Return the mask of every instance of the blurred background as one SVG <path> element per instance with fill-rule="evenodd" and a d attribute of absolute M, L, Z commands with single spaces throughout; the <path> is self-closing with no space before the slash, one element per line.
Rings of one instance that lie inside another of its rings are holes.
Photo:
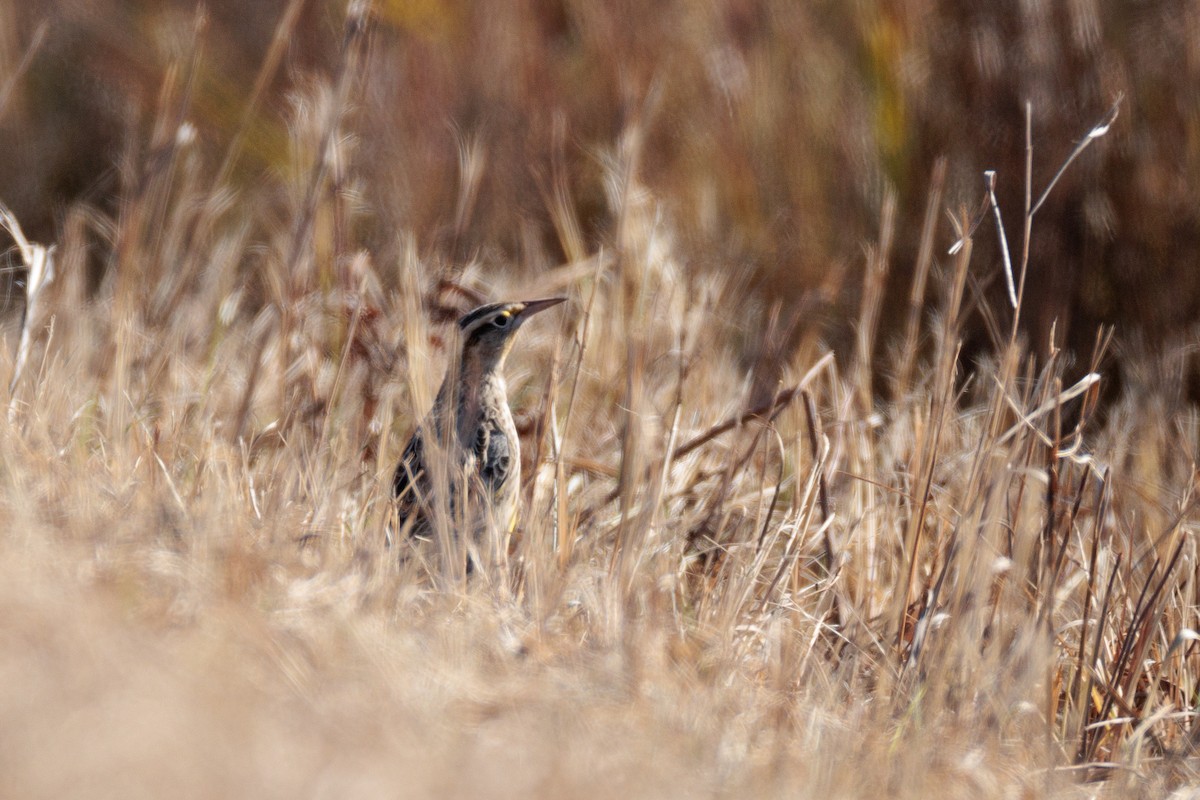
<path fill-rule="evenodd" d="M 1037 197 L 1081 138 L 1122 98 L 1117 124 L 1074 162 L 1035 219 L 1024 325 L 1036 352 L 1045 352 L 1051 336 L 1086 359 L 1101 323 L 1116 324 L 1120 340 L 1152 349 L 1189 341 L 1200 297 L 1200 173 L 1200 5 L 1188 0 L 1065 0 L 1061 2 L 969 0 L 722 0 L 675 2 L 527 0 L 499 3 L 376 0 L 361 72 L 342 130 L 352 163 L 338 166 L 346 199 L 357 209 L 349 241 L 386 259 L 396 252 L 399 232 L 410 234 L 422 254 L 447 263 L 542 270 L 612 242 L 605 182 L 616 153 L 634 153 L 639 180 L 662 203 L 665 223 L 694 271 L 721 271 L 747 292 L 801 313 L 837 348 L 849 345 L 871 243 L 880 242 L 890 195 L 895 199 L 894 233 L 881 324 L 884 335 L 902 322 L 937 163 L 945 161 L 942 209 L 978 209 L 985 169 L 994 169 L 1011 246 L 1019 255 L 1025 187 L 1025 102 L 1032 104 L 1033 196 Z M 169 138 L 160 122 L 176 109 L 214 189 L 241 200 L 238 220 L 264 235 L 285 225 L 291 210 L 273 187 L 297 163 L 295 128 L 337 77 L 345 35 L 346 3 L 327 0 L 0 0 L 0 195 L 36 241 L 55 242 L 75 209 L 95 210 L 94 219 L 114 218 Z M 989 218 L 980 229 L 972 267 L 975 351 L 1010 325 L 994 225 Z M 97 286 L 111 263 L 111 239 L 97 223 L 89 234 L 88 280 Z M 933 288 L 955 234 L 943 210 L 937 214 Z M 578 240 L 565 237 L 550 207 L 564 197 L 579 225 Z"/>

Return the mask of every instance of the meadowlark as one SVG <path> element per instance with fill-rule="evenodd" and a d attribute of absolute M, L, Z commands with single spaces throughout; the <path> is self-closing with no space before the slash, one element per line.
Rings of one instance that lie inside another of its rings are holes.
<path fill-rule="evenodd" d="M 424 538 L 437 534 L 436 514 L 442 513 L 443 529 L 453 534 L 465 530 L 469 533 L 468 546 L 479 543 L 480 536 L 489 529 L 509 534 L 516 524 L 521 472 L 519 442 L 508 400 L 502 366 L 513 344 L 516 331 L 534 314 L 565 301 L 564 297 L 529 301 L 492 303 L 475 309 L 459 319 L 462 347 L 450 365 L 428 417 L 409 440 L 394 474 L 393 493 L 397 507 L 399 532 Z M 447 492 L 448 502 L 437 503 L 440 492 Z"/>

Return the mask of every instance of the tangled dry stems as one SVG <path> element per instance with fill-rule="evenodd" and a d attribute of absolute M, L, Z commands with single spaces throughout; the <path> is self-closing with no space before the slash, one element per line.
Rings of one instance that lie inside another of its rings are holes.
<path fill-rule="evenodd" d="M 1193 485 L 1197 414 L 1176 398 L 1172 356 L 1145 365 L 1147 386 L 1097 411 L 1107 341 L 1084 370 L 1058 353 L 1030 353 L 1018 338 L 977 365 L 959 355 L 970 243 L 931 277 L 937 315 L 916 317 L 900 349 L 904 377 L 883 393 L 870 365 L 890 238 L 888 213 L 863 294 L 857 363 L 825 353 L 815 323 L 756 306 L 732 280 L 691 272 L 677 254 L 668 215 L 638 177 L 639 135 L 632 129 L 610 158 L 608 245 L 542 275 L 478 263 L 452 274 L 410 240 L 375 255 L 348 246 L 356 211 L 338 85 L 297 124 L 297 169 L 269 191 L 264 231 L 245 221 L 256 198 L 211 190 L 203 159 L 169 135 L 149 165 L 129 165 L 126 203 L 118 219 L 79 207 L 69 214 L 56 253 L 58 271 L 0 356 L 13 380 L 11 412 L 0 424 L 0 660 L 4 774 L 14 795 L 155 795 L 668 796 L 930 796 L 1142 796 L 1195 781 L 1196 601 Z M 478 299 L 563 292 L 574 298 L 562 325 L 525 330 L 508 375 L 526 457 L 525 515 L 504 562 L 466 581 L 437 563 L 384 547 L 388 480 L 404 436 L 430 403 L 452 335 L 448 320 Z M 112 245 L 106 283 L 94 290 L 82 278 L 92 235 Z M 579 227 L 558 187 L 550 209 L 567 251 L 580 250 Z"/>

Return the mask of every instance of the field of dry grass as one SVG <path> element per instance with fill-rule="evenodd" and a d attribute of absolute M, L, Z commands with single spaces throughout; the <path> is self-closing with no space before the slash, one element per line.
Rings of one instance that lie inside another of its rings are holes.
<path fill-rule="evenodd" d="M 387 168 L 358 158 L 354 110 L 370 100 L 369 29 L 350 22 L 337 68 L 294 100 L 289 161 L 252 188 L 227 184 L 244 140 L 209 158 L 188 121 L 187 65 L 164 79 L 153 126 L 120 160 L 116 212 L 83 203 L 66 210 L 51 253 L 30 242 L 14 255 L 24 290 L 0 353 L 0 532 L 0 795 L 7 797 L 1163 797 L 1200 781 L 1197 512 L 1194 491 L 1200 415 L 1183 390 L 1187 348 L 1145 348 L 1103 329 L 1091 355 L 1032 349 L 1007 310 L 979 291 L 975 241 L 997 241 L 992 213 L 954 255 L 946 255 L 964 224 L 934 176 L 909 293 L 889 295 L 897 199 L 885 193 L 846 328 L 856 335 L 844 352 L 830 350 L 822 318 L 802 303 L 769 303 L 732 269 L 695 269 L 672 219 L 672 203 L 646 181 L 649 139 L 635 116 L 599 156 L 604 202 L 581 220 L 570 175 L 548 164 L 540 198 L 566 262 L 537 268 L 489 253 L 461 256 L 398 229 L 386 248 L 360 245 L 367 196 L 415 165 Z M 434 556 L 384 544 L 390 476 L 406 437 L 429 407 L 455 336 L 454 317 L 482 300 L 556 295 L 571 299 L 524 328 L 507 372 L 524 458 L 523 516 L 503 560 L 464 578 Z M 467 230 L 482 162 L 464 141 L 454 231 Z M 1019 303 L 1024 239 L 1040 230 L 1005 208 Z M 994 346 L 972 361 L 962 355 L 967 315 L 983 316 Z M 1124 379 L 1100 402 L 1115 363 Z M 889 306 L 900 334 L 880 332 Z"/>

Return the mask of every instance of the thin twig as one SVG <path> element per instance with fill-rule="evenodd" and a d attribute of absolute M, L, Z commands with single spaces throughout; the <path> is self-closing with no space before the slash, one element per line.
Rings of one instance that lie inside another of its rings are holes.
<path fill-rule="evenodd" d="M 292 34 L 304 5 L 304 0 L 290 0 L 277 25 L 270 45 L 261 65 L 238 125 L 227 147 L 221 164 L 212 183 L 214 192 L 227 181 L 240 154 L 244 140 L 260 104 L 264 92 L 277 73 L 282 57 L 292 40 Z"/>
<path fill-rule="evenodd" d="M 1118 116 L 1120 105 L 1123 100 L 1123 94 L 1118 96 L 1104 118 L 1097 123 L 1077 145 L 1056 173 L 1030 211 L 1030 216 L 1035 215 L 1047 198 L 1049 194 L 1071 163 L 1095 140 L 1106 135 Z"/>
<path fill-rule="evenodd" d="M 984 174 L 986 183 L 988 199 L 996 221 L 1003 262 L 1007 288 L 1012 307 L 1016 310 L 1018 303 L 1010 254 L 1000 209 L 995 193 L 996 174 L 995 170 L 987 170 Z"/>
<path fill-rule="evenodd" d="M 833 353 L 828 353 L 815 364 L 794 387 L 780 391 L 772 400 L 747 410 L 712 427 L 678 447 L 670 456 L 669 460 L 674 461 L 699 448 L 718 436 L 744 424 L 754 418 L 768 416 L 781 409 L 798 397 L 817 375 L 833 361 Z"/>
<path fill-rule="evenodd" d="M 4 204 L 0 202 L 0 227 L 7 231 L 16 244 L 27 272 L 25 282 L 25 301 L 22 308 L 20 335 L 16 359 L 8 387 L 9 393 L 8 415 L 11 420 L 15 412 L 15 390 L 26 365 L 32 341 L 32 328 L 38 319 L 42 290 L 54 279 L 54 248 L 31 242 L 27 239 L 16 217 Z"/>
<path fill-rule="evenodd" d="M 0 118 L 2 118 L 18 82 L 28 70 L 34 58 L 44 43 L 49 25 L 44 19 L 36 28 L 28 46 L 22 56 L 21 60 L 0 89 Z"/>

